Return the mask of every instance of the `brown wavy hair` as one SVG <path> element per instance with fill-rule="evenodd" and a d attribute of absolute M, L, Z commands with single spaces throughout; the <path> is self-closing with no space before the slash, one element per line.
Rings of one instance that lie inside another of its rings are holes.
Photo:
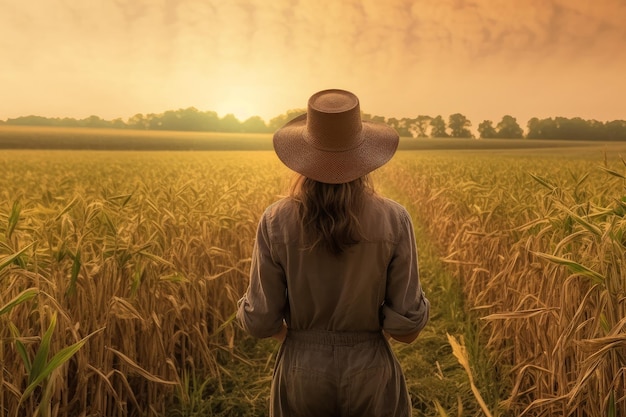
<path fill-rule="evenodd" d="M 319 246 L 324 247 L 334 254 L 339 255 L 352 245 L 361 241 L 362 237 L 361 227 L 358 216 L 361 210 L 365 196 L 374 192 L 370 178 L 366 175 L 351 182 L 342 184 L 332 184 L 322 183 L 303 176 L 296 177 L 291 189 L 291 196 L 298 205 L 300 219 L 303 223 L 305 234 L 304 241 L 307 249 L 312 249 Z"/>

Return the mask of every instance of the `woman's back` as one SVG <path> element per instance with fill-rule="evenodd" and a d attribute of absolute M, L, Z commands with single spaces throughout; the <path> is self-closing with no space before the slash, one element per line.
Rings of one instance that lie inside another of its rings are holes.
<path fill-rule="evenodd" d="M 388 269 L 390 264 L 403 273 L 401 278 L 408 282 L 418 282 L 413 274 L 417 275 L 417 259 L 413 256 L 406 258 L 395 257 L 405 265 L 392 264 L 392 259 L 398 250 L 404 250 L 398 245 L 406 245 L 406 253 L 412 253 L 411 248 L 414 244 L 410 218 L 404 208 L 391 200 L 369 193 L 365 193 L 360 211 L 357 215 L 361 233 L 360 241 L 350 246 L 342 254 L 333 254 L 324 245 L 308 249 L 306 231 L 299 215 L 297 202 L 291 198 L 285 198 L 269 207 L 263 217 L 267 231 L 272 255 L 285 272 L 288 290 L 285 317 L 288 328 L 296 330 L 306 330 L 311 329 L 337 331 L 381 331 L 381 309 L 386 297 L 389 276 Z M 399 297 L 386 301 L 402 311 L 407 311 L 412 306 L 403 304 L 406 293 L 418 294 L 417 290 L 405 287 Z"/>

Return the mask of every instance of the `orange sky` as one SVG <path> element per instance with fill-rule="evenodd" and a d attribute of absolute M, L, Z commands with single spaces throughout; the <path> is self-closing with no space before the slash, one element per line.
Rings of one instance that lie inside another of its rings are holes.
<path fill-rule="evenodd" d="M 108 119 L 188 107 L 217 111 L 221 116 L 232 112 L 241 119 L 257 114 L 267 120 L 291 108 L 302 108 L 312 93 L 323 88 L 345 88 L 358 94 L 363 111 L 389 117 L 444 116 L 459 112 L 471 119 L 474 128 L 484 119 L 499 121 L 505 113 L 516 117 L 523 127 L 529 117 L 576 116 L 601 120 L 626 119 L 626 3 L 622 0 L 365 0 L 40 0 L 24 1 L 0 0 L 0 120 L 27 115 L 83 118 L 93 114 Z"/>

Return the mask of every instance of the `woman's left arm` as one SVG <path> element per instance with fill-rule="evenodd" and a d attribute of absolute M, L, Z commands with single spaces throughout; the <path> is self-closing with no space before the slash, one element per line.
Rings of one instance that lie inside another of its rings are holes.
<path fill-rule="evenodd" d="M 428 321 L 429 316 L 430 304 L 423 291 L 420 283 L 417 256 L 417 250 L 412 221 L 406 210 L 401 210 L 401 235 L 387 270 L 386 300 L 382 307 L 383 323 L 383 330 L 396 340 L 406 343 L 411 343 L 417 337 Z"/>
<path fill-rule="evenodd" d="M 268 229 L 267 211 L 259 223 L 251 260 L 250 281 L 246 294 L 239 300 L 237 316 L 245 330 L 255 337 L 262 338 L 280 336 L 287 331 L 284 322 L 284 313 L 287 301 L 286 294 L 286 278 L 282 267 L 272 254 Z"/>

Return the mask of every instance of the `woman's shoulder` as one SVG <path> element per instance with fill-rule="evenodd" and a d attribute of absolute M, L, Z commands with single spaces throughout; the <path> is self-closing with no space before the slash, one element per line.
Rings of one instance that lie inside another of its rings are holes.
<path fill-rule="evenodd" d="M 412 227 L 412 223 L 410 215 L 404 206 L 394 200 L 382 196 L 376 195 L 370 198 L 363 215 L 362 222 L 366 227 L 374 236 L 379 235 L 384 236 L 388 239 L 394 240 L 408 227 Z"/>
<path fill-rule="evenodd" d="M 267 206 L 263 214 L 262 219 L 265 222 L 275 228 L 281 228 L 293 223 L 297 223 L 298 215 L 298 206 L 296 201 L 290 197 L 283 197 Z"/>
<path fill-rule="evenodd" d="M 297 210 L 297 205 L 293 198 L 286 196 L 281 198 L 267 206 L 265 210 L 264 215 L 268 217 L 273 217 L 277 215 L 282 215 L 293 212 Z"/>
<path fill-rule="evenodd" d="M 404 206 L 396 201 L 387 197 L 381 196 L 382 195 L 373 194 L 370 199 L 370 204 L 374 209 L 389 214 L 387 215 L 397 216 L 403 218 L 410 217 L 408 212 Z"/>

